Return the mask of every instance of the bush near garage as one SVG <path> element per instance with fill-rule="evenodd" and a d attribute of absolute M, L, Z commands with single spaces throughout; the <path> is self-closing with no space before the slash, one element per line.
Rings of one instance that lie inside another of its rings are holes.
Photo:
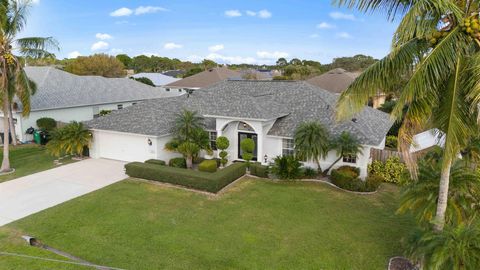
<path fill-rule="evenodd" d="M 197 171 L 165 166 L 159 166 L 155 164 L 151 164 L 138 162 L 133 162 L 125 165 L 126 170 L 126 174 L 132 177 L 167 183 L 178 185 L 193 189 L 215 193 L 219 191 L 230 183 L 246 174 L 246 163 L 235 163 L 219 171 L 212 173 Z"/>
<path fill-rule="evenodd" d="M 181 168 L 187 168 L 186 161 L 186 159 L 182 157 L 178 157 L 180 158 L 173 158 L 169 160 L 169 165 L 170 167 Z"/>
<path fill-rule="evenodd" d="M 146 161 L 145 162 L 145 163 L 152 164 L 161 165 L 165 166 L 166 164 L 166 162 L 162 160 L 154 159 L 150 159 Z"/>

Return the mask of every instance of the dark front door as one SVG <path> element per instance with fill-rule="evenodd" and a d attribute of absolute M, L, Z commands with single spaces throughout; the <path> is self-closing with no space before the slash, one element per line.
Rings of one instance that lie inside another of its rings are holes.
<path fill-rule="evenodd" d="M 240 146 L 240 142 L 245 139 L 249 138 L 253 140 L 255 143 L 255 148 L 253 153 L 254 157 L 253 160 L 256 161 L 257 161 L 257 134 L 249 133 L 238 133 L 238 158 L 243 160 L 242 153 L 243 152 Z"/>

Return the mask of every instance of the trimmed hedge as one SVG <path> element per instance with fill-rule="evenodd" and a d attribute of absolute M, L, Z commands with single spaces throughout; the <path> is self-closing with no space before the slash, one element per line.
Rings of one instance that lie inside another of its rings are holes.
<path fill-rule="evenodd" d="M 264 178 L 268 178 L 268 166 L 265 166 L 258 163 L 253 163 L 251 164 L 250 165 L 250 174 L 259 177 Z"/>
<path fill-rule="evenodd" d="M 246 173 L 246 164 L 242 163 L 235 163 L 217 172 L 213 173 L 202 172 L 184 169 L 137 162 L 125 164 L 126 174 L 132 177 L 180 185 L 190 188 L 204 191 L 216 193 L 229 184 L 242 176 Z"/>
<path fill-rule="evenodd" d="M 376 191 L 382 182 L 382 178 L 374 176 L 367 177 L 365 181 L 360 180 L 355 174 L 356 173 L 348 169 L 344 169 L 342 170 L 332 170 L 331 177 L 331 182 L 335 185 L 343 189 L 351 191 L 360 192 L 371 192 Z"/>
<path fill-rule="evenodd" d="M 180 158 L 173 158 L 169 160 L 169 165 L 170 167 L 181 168 L 185 168 L 187 167 L 186 163 L 186 159 L 182 157 L 178 157 Z"/>
<path fill-rule="evenodd" d="M 204 160 L 199 164 L 198 169 L 200 171 L 213 173 L 217 171 L 217 161 L 215 160 Z"/>
<path fill-rule="evenodd" d="M 150 159 L 146 161 L 145 162 L 145 163 L 152 164 L 161 165 L 165 166 L 166 164 L 166 162 L 162 160 L 154 159 Z"/>

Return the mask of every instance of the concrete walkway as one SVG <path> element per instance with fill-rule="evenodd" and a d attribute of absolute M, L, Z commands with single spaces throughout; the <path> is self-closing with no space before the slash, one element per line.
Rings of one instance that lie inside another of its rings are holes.
<path fill-rule="evenodd" d="M 88 159 L 82 161 L 41 172 L 9 181 L 0 184 L 0 226 L 4 225 L 30 215 L 80 196 L 86 194 L 127 178 L 124 172 L 124 162 L 101 159 Z"/>

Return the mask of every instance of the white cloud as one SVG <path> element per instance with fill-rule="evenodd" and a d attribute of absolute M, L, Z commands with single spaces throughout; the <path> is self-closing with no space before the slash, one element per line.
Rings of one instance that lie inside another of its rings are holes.
<path fill-rule="evenodd" d="M 258 58 L 263 59 L 272 59 L 285 58 L 289 56 L 289 54 L 285 52 L 276 51 L 272 52 L 264 51 L 259 51 L 256 53 Z"/>
<path fill-rule="evenodd" d="M 216 53 L 211 53 L 204 58 L 206 59 L 213 60 L 213 61 L 221 63 L 232 64 L 243 64 L 241 63 L 250 64 L 256 64 L 258 60 L 252 57 L 230 56 L 226 56 Z"/>
<path fill-rule="evenodd" d="M 117 55 L 125 52 L 124 51 L 123 49 L 116 48 L 112 48 L 109 52 L 109 54 L 113 55 Z"/>
<path fill-rule="evenodd" d="M 257 12 L 252 11 L 248 10 L 247 9 L 246 13 L 248 16 L 252 16 L 252 17 L 257 15 Z"/>
<path fill-rule="evenodd" d="M 335 26 L 326 22 L 323 22 L 319 24 L 316 27 L 319 29 L 328 29 L 335 28 Z"/>
<path fill-rule="evenodd" d="M 67 58 L 72 59 L 76 58 L 80 56 L 82 56 L 82 54 L 78 51 L 72 51 L 74 52 L 70 52 L 67 56 Z"/>
<path fill-rule="evenodd" d="M 99 41 L 95 43 L 91 46 L 91 50 L 94 51 L 103 51 L 109 48 L 109 44 L 107 42 L 101 41 Z"/>
<path fill-rule="evenodd" d="M 139 15 L 151 13 L 155 13 L 161 11 L 168 11 L 168 10 L 162 7 L 154 6 L 141 6 L 135 9 L 135 15 Z"/>
<path fill-rule="evenodd" d="M 345 39 L 349 39 L 353 38 L 349 33 L 345 32 L 339 32 L 341 33 L 337 33 L 336 37 L 339 38 Z"/>
<path fill-rule="evenodd" d="M 308 37 L 313 38 L 317 38 L 320 36 L 317 34 L 312 34 Z"/>
<path fill-rule="evenodd" d="M 353 14 L 348 14 L 340 12 L 332 12 L 328 15 L 330 15 L 330 17 L 336 20 L 349 20 L 353 21 L 357 19 L 356 18 Z"/>
<path fill-rule="evenodd" d="M 37 4 L 41 3 L 40 2 L 40 0 L 32 0 L 31 3 L 36 5 Z"/>
<path fill-rule="evenodd" d="M 110 16 L 115 17 L 129 16 L 133 14 L 133 11 L 131 9 L 124 7 L 121 8 L 116 10 L 110 13 Z"/>
<path fill-rule="evenodd" d="M 219 44 L 215 45 L 208 47 L 208 50 L 211 52 L 216 52 L 220 51 L 224 49 L 224 45 L 222 44 Z"/>
<path fill-rule="evenodd" d="M 103 40 L 107 40 L 112 38 L 112 36 L 108 34 L 104 33 L 98 33 L 94 36 L 98 39 Z"/>
<path fill-rule="evenodd" d="M 238 10 L 228 10 L 224 12 L 225 16 L 230 17 L 238 17 L 242 16 L 242 13 Z"/>
<path fill-rule="evenodd" d="M 195 63 L 201 62 L 204 58 L 198 55 L 191 55 L 187 57 L 187 61 L 189 61 Z"/>
<path fill-rule="evenodd" d="M 183 47 L 183 45 L 174 43 L 172 42 L 164 44 L 164 49 L 171 50 L 175 49 L 179 49 Z"/>
<path fill-rule="evenodd" d="M 258 17 L 260 18 L 267 19 L 272 17 L 272 13 L 269 11 L 265 9 L 264 10 L 260 10 L 258 13 Z"/>

